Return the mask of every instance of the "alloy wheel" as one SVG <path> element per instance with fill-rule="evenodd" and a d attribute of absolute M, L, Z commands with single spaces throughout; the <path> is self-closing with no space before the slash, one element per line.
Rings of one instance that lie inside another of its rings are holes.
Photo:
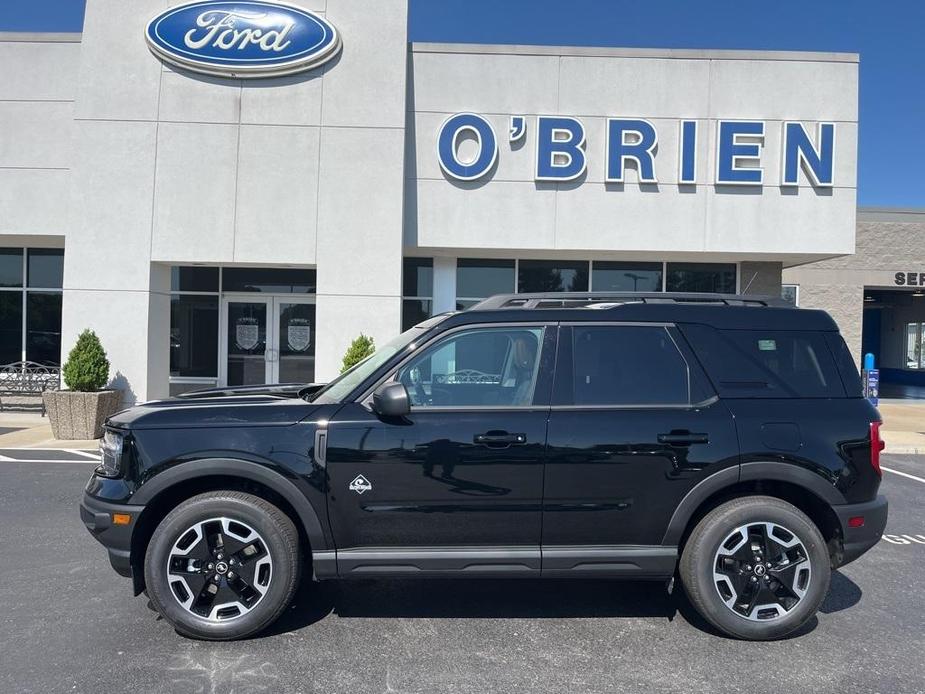
<path fill-rule="evenodd" d="M 167 577 L 171 593 L 181 607 L 200 618 L 215 622 L 224 622 L 247 614 L 257 605 L 266 593 L 272 579 L 272 560 L 266 543 L 257 531 L 242 521 L 225 517 L 215 517 L 195 523 L 180 534 L 169 553 L 167 563 Z"/>
<path fill-rule="evenodd" d="M 791 612 L 805 596 L 812 578 L 811 564 L 805 545 L 795 533 L 777 523 L 761 521 L 738 526 L 721 542 L 714 556 L 713 577 L 716 589 L 725 606 L 744 619 L 764 622 L 779 619 Z"/>

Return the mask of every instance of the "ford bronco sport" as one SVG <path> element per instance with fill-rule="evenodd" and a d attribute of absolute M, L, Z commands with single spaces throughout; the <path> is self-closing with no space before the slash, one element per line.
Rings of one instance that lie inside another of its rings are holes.
<path fill-rule="evenodd" d="M 745 639 L 776 639 L 797 629 L 813 616 L 828 591 L 831 570 L 855 559 L 878 542 L 887 520 L 887 501 L 879 496 L 880 417 L 862 394 L 857 368 L 829 315 L 751 296 L 582 293 L 495 296 L 465 311 L 433 317 L 394 339 L 328 385 L 286 385 L 203 391 L 127 409 L 109 419 L 101 445 L 102 462 L 86 486 L 80 512 L 85 525 L 108 550 L 112 565 L 183 635 L 219 640 L 245 637 L 265 629 L 288 607 L 302 575 L 318 580 L 360 577 L 588 577 L 669 581 L 677 574 L 695 608 L 721 632 Z"/>

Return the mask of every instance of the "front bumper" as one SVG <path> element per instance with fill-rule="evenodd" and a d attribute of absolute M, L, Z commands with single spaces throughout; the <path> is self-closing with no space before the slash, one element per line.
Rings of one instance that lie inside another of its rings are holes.
<path fill-rule="evenodd" d="M 843 546 L 834 566 L 842 566 L 856 559 L 877 544 L 881 537 L 885 528 L 888 516 L 888 503 L 886 497 L 878 496 L 875 500 L 859 504 L 839 505 L 832 507 L 838 517 L 842 532 Z M 854 517 L 864 517 L 864 524 L 859 527 L 850 527 L 848 520 Z"/>
<path fill-rule="evenodd" d="M 110 562 L 114 570 L 123 576 L 132 577 L 131 544 L 133 531 L 145 506 L 116 504 L 104 501 L 85 493 L 80 504 L 80 513 L 81 519 L 88 530 L 108 551 Z M 112 521 L 112 514 L 127 514 L 132 518 L 128 525 L 115 525 Z"/>

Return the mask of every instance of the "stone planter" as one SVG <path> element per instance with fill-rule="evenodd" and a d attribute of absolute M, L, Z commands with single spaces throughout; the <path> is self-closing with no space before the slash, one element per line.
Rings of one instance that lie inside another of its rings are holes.
<path fill-rule="evenodd" d="M 95 392 L 84 392 L 61 390 L 43 392 L 43 398 L 54 436 L 58 439 L 71 440 L 86 440 L 100 438 L 102 434 L 102 425 L 107 418 L 121 408 L 121 390 L 106 390 Z"/>

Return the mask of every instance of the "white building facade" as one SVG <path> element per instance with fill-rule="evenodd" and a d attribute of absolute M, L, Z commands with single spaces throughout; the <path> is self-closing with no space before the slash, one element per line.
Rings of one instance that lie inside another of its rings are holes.
<path fill-rule="evenodd" d="M 181 68 L 148 49 L 146 26 L 172 6 L 163 0 L 89 0 L 82 35 L 0 35 L 0 237 L 0 361 L 60 361 L 85 327 L 97 331 L 111 359 L 114 381 L 130 402 L 212 385 L 321 380 L 336 376 L 343 353 L 360 332 L 382 341 L 426 315 L 459 308 L 498 291 L 618 289 L 780 293 L 783 269 L 855 252 L 858 57 L 839 54 L 408 44 L 405 0 L 305 0 L 292 3 L 335 28 L 340 44 L 322 64 L 284 76 L 221 76 Z"/>

